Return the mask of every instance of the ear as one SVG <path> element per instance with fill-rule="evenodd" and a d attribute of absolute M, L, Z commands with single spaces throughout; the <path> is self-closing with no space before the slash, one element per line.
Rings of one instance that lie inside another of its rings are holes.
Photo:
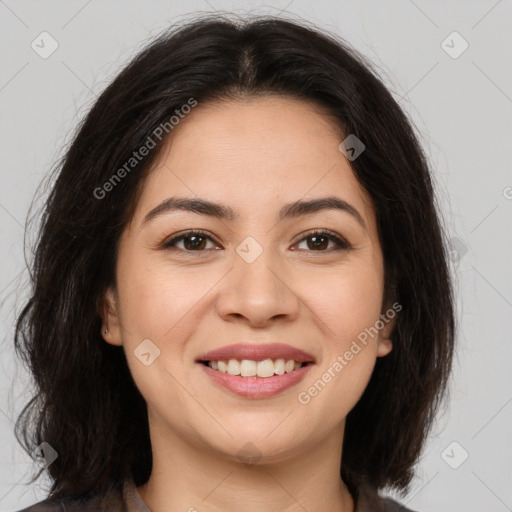
<path fill-rule="evenodd" d="M 107 343 L 118 346 L 122 346 L 121 323 L 117 312 L 116 295 L 115 289 L 110 285 L 105 291 L 99 305 L 99 313 L 102 319 L 101 335 Z"/>
<path fill-rule="evenodd" d="M 401 307 L 398 303 L 394 303 L 393 305 L 384 310 L 384 312 L 380 315 L 380 319 L 384 325 L 380 330 L 377 348 L 377 357 L 382 357 L 387 355 L 392 351 L 393 346 L 391 338 L 391 334 L 396 323 L 397 312 L 400 311 Z"/>

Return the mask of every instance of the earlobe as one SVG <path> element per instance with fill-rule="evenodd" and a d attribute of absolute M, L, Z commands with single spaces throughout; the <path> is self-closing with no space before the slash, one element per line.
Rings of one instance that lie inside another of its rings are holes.
<path fill-rule="evenodd" d="M 106 342 L 113 345 L 120 346 L 122 345 L 122 341 L 120 323 L 115 296 L 115 292 L 112 286 L 109 286 L 106 290 L 102 298 L 100 306 L 100 315 L 102 319 L 101 335 Z"/>
<path fill-rule="evenodd" d="M 383 357 L 389 354 L 393 348 L 392 344 L 392 340 L 388 338 L 381 338 L 379 341 L 377 349 L 377 357 Z"/>
<path fill-rule="evenodd" d="M 393 308 L 393 316 L 388 314 L 391 308 L 388 308 L 385 313 L 381 317 L 384 325 L 379 334 L 379 339 L 377 349 L 377 357 L 383 357 L 387 355 L 392 351 L 393 347 L 393 343 L 391 337 L 396 321 L 396 312 Z"/>

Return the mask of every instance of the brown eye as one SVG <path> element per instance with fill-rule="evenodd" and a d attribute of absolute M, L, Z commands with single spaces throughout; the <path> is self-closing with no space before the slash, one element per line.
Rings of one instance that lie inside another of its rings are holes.
<path fill-rule="evenodd" d="M 333 233 L 329 231 L 324 230 L 320 231 L 315 231 L 310 233 L 299 242 L 299 244 L 306 241 L 307 246 L 307 250 L 315 252 L 332 252 L 327 250 L 329 246 L 329 242 L 333 242 L 335 247 L 338 248 L 334 250 L 345 250 L 350 248 L 349 244 Z"/>
<path fill-rule="evenodd" d="M 166 249 L 172 249 L 176 248 L 184 250 L 190 252 L 201 252 L 206 250 L 207 240 L 213 241 L 210 236 L 203 232 L 199 231 L 191 231 L 183 233 L 163 243 L 162 247 Z M 177 244 L 181 242 L 183 240 L 183 247 L 177 247 Z"/>
<path fill-rule="evenodd" d="M 170 250 L 181 250 L 187 252 L 204 252 L 219 247 L 215 243 L 209 249 L 207 246 L 208 241 L 214 242 L 211 236 L 204 232 L 200 231 L 189 231 L 183 233 L 168 240 L 162 244 L 162 248 Z M 327 230 L 318 230 L 310 233 L 298 243 L 306 242 L 307 245 L 306 250 L 312 252 L 332 252 L 332 250 L 346 250 L 350 248 L 349 244 L 341 238 L 332 232 Z M 329 243 L 335 244 L 330 246 L 329 250 Z M 180 242 L 184 245 L 179 246 Z"/>
<path fill-rule="evenodd" d="M 184 247 L 188 250 L 199 250 L 204 249 L 205 245 L 205 242 L 206 238 L 201 235 L 189 235 L 185 237 L 183 237 L 184 243 Z"/>

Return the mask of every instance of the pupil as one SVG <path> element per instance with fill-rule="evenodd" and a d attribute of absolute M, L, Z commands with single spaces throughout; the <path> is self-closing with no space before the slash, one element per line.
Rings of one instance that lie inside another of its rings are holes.
<path fill-rule="evenodd" d="M 322 235 L 313 235 L 309 238 L 313 241 L 313 247 L 318 248 L 320 248 L 324 246 L 327 239 L 328 238 Z M 323 240 L 323 244 L 321 241 L 319 243 L 319 240 Z"/>
<path fill-rule="evenodd" d="M 195 249 L 200 248 L 200 247 L 203 241 L 204 243 L 204 239 L 200 234 L 199 236 L 195 235 L 189 235 L 185 240 L 185 245 Z"/>

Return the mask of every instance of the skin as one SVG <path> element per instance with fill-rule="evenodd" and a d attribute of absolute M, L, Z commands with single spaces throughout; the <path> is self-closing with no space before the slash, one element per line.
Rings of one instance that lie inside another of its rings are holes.
<path fill-rule="evenodd" d="M 383 304 L 384 280 L 382 253 L 372 203 L 337 146 L 345 138 L 334 120 L 322 108 L 310 102 L 277 96 L 200 103 L 174 128 L 165 150 L 144 184 L 133 218 L 121 237 L 116 271 L 117 287 L 111 286 L 105 294 L 104 341 L 123 346 L 133 378 L 147 403 L 154 465 L 150 480 L 137 490 L 153 512 L 173 510 L 191 511 L 293 511 L 354 510 L 354 501 L 339 475 L 346 415 L 360 399 L 378 358 L 390 353 L 392 320 L 306 405 L 298 403 L 299 392 L 308 390 L 366 328 L 374 325 L 388 306 Z M 194 360 L 205 351 L 244 341 L 258 343 L 283 342 L 312 353 L 316 362 L 303 381 L 272 398 L 260 399 L 243 398 L 215 385 Z M 171 211 L 142 224 L 147 212 L 170 196 L 201 198 L 229 206 L 239 214 L 238 220 L 222 220 L 187 211 Z M 364 227 L 349 213 L 331 209 L 278 222 L 277 213 L 286 202 L 334 195 L 352 205 L 362 216 Z M 195 252 L 190 239 L 177 241 L 173 249 L 161 249 L 161 243 L 188 229 L 203 229 L 209 235 Z M 308 236 L 313 229 L 330 229 L 350 244 L 350 249 L 341 249 L 329 238 L 318 249 Z M 253 262 L 248 264 L 235 250 L 248 235 L 256 239 L 264 252 Z M 151 365 L 143 365 L 133 352 L 143 339 L 149 339 L 162 351 Z M 240 459 L 239 450 L 247 450 L 250 441 L 261 457 L 251 465 Z"/>

